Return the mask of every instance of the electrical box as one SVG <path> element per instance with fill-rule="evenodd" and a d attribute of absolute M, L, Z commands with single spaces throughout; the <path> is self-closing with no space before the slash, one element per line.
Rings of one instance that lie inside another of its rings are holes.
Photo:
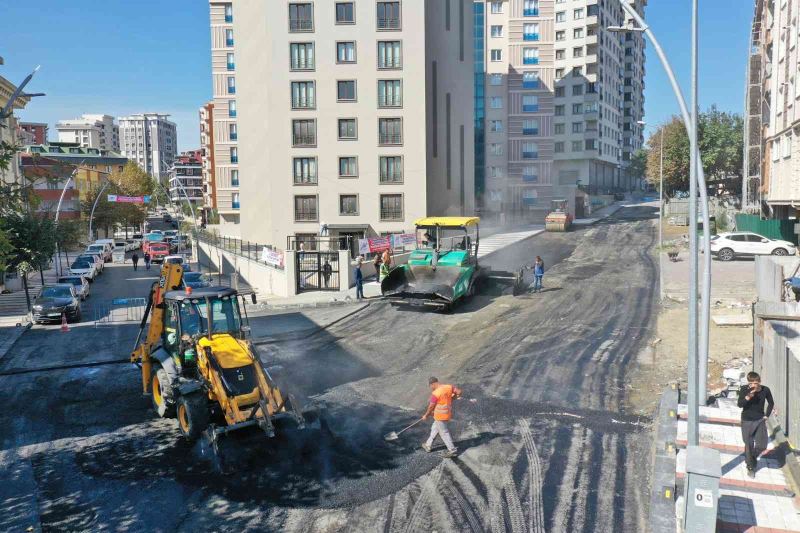
<path fill-rule="evenodd" d="M 716 530 L 719 493 L 719 480 L 721 476 L 721 467 L 719 450 L 697 446 L 687 446 L 686 474 L 684 486 L 684 529 L 685 533 L 708 533 Z"/>

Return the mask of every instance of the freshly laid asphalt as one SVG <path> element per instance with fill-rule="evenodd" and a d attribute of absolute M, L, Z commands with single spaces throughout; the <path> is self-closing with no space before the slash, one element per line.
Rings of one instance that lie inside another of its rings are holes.
<path fill-rule="evenodd" d="M 225 439 L 221 459 L 213 459 L 204 443 L 190 446 L 178 438 L 174 420 L 157 420 L 141 390 L 139 370 L 126 362 L 138 328 L 133 324 L 73 326 L 69 334 L 52 327 L 36 327 L 24 334 L 0 365 L 0 515 L 0 530 L 245 531 L 645 531 L 652 436 L 650 420 L 623 412 L 629 375 L 646 343 L 654 321 L 655 264 L 650 254 L 655 237 L 652 207 L 628 207 L 595 226 L 563 234 L 543 234 L 485 258 L 494 271 L 512 271 L 541 254 L 547 267 L 544 292 L 513 297 L 508 287 L 490 281 L 482 293 L 447 315 L 395 308 L 378 301 L 324 330 L 314 326 L 332 317 L 297 311 L 274 320 L 267 316 L 252 317 L 251 324 L 261 359 L 278 384 L 323 418 L 305 432 L 287 429 L 271 441 L 254 432 Z M 428 399 L 427 378 L 431 375 L 459 384 L 466 393 L 456 404 L 452 430 L 461 453 L 457 460 L 442 459 L 440 449 L 429 455 L 419 448 L 429 429 L 427 421 L 405 432 L 397 441 L 387 442 L 382 437 L 417 420 Z M 152 281 L 134 280 L 130 266 L 110 268 L 94 285 L 95 294 L 111 297 Z M 270 320 L 296 325 L 303 335 L 275 338 Z"/>

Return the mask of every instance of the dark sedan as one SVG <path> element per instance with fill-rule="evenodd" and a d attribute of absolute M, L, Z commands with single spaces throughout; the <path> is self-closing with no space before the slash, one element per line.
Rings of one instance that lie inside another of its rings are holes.
<path fill-rule="evenodd" d="M 42 287 L 33 304 L 33 321 L 37 323 L 41 323 L 50 321 L 57 322 L 61 320 L 62 315 L 66 315 L 68 322 L 77 322 L 81 320 L 81 313 L 80 300 L 71 284 L 54 284 Z"/>
<path fill-rule="evenodd" d="M 211 285 L 210 279 L 206 275 L 199 272 L 184 272 L 183 277 L 184 286 L 190 287 L 193 289 L 197 289 L 201 288 L 210 287 Z"/>

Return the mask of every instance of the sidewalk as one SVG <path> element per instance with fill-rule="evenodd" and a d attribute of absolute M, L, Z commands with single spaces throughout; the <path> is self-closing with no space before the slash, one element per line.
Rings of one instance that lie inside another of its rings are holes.
<path fill-rule="evenodd" d="M 591 218 L 582 218 L 573 220 L 573 225 L 578 226 L 586 226 L 594 224 L 603 219 L 608 218 L 627 205 L 622 203 L 616 202 L 597 210 L 593 213 Z"/>
<path fill-rule="evenodd" d="M 24 324 L 27 320 L 28 310 L 26 297 L 24 287 L 7 294 L 0 294 L 0 327 L 5 326 L 14 326 L 19 323 Z M 40 274 L 36 271 L 28 275 L 28 290 L 32 304 L 42 284 Z M 51 283 L 55 282 L 57 278 L 55 268 L 44 271 L 45 283 Z"/>

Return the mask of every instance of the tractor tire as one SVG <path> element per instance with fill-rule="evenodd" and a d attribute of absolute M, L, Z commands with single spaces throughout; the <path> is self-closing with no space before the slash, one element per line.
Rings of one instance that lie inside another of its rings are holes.
<path fill-rule="evenodd" d="M 728 248 L 724 248 L 718 251 L 718 258 L 722 261 L 730 261 L 734 259 L 735 255 L 732 249 Z"/>
<path fill-rule="evenodd" d="M 788 251 L 786 249 L 782 248 L 776 248 L 776 249 L 772 251 L 772 255 L 779 256 L 786 256 L 788 255 Z"/>
<path fill-rule="evenodd" d="M 166 371 L 162 368 L 160 364 L 154 364 L 151 368 L 151 398 L 154 409 L 160 418 L 175 418 L 175 397 L 174 392 L 170 384 L 169 377 Z"/>
<path fill-rule="evenodd" d="M 190 441 L 196 440 L 208 428 L 210 414 L 209 412 L 208 401 L 205 395 L 201 393 L 197 393 L 179 397 L 177 404 L 177 416 L 179 429 L 183 437 Z"/>

